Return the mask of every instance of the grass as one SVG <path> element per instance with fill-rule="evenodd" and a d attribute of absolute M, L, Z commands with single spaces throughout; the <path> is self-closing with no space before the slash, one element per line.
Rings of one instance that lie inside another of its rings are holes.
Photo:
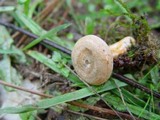
<path fill-rule="evenodd" d="M 154 9 L 150 4 L 148 0 L 144 1 L 139 1 L 137 0 L 124 3 L 120 0 L 103 0 L 101 1 L 81 0 L 77 4 L 83 7 L 79 11 L 78 6 L 73 6 L 73 3 L 69 0 L 65 1 L 66 6 L 59 4 L 62 9 L 58 9 L 57 13 L 61 13 L 63 10 L 69 9 L 68 18 L 63 18 L 65 24 L 57 25 L 62 16 L 54 18 L 55 23 L 51 24 L 49 19 L 54 19 L 51 13 L 48 19 L 44 19 L 44 23 L 38 24 L 35 19 L 36 13 L 44 9 L 44 2 L 40 0 L 35 0 L 32 4 L 30 0 L 18 0 L 18 3 L 14 6 L 4 6 L 0 7 L 0 12 L 4 14 L 9 13 L 14 18 L 13 20 L 15 25 L 28 30 L 40 37 L 33 40 L 33 41 L 23 45 L 23 49 L 15 46 L 16 40 L 14 41 L 11 36 L 11 32 L 4 27 L 0 26 L 1 31 L 0 36 L 0 53 L 2 57 L 0 61 L 1 68 L 0 69 L 0 79 L 1 79 L 7 82 L 19 85 L 23 81 L 21 76 L 13 64 L 29 64 L 28 56 L 37 61 L 38 61 L 52 71 L 64 77 L 65 79 L 70 81 L 70 87 L 75 90 L 64 94 L 60 92 L 60 95 L 38 101 L 36 104 L 30 105 L 25 105 L 0 109 L 0 115 L 11 113 L 12 114 L 20 114 L 22 120 L 30 117 L 34 120 L 36 115 L 41 110 L 76 100 L 81 100 L 81 103 L 86 103 L 87 98 L 87 104 L 96 105 L 100 100 L 107 104 L 111 109 L 123 112 L 129 112 L 130 114 L 142 119 L 160 119 L 160 111 L 158 105 L 160 100 L 151 95 L 147 94 L 135 88 L 132 88 L 126 84 L 119 81 L 111 76 L 110 80 L 103 85 L 99 86 L 86 86 L 74 72 L 68 67 L 72 64 L 70 56 L 67 55 L 53 48 L 47 46 L 45 47 L 51 51 L 47 53 L 50 57 L 38 51 L 33 50 L 32 48 L 36 48 L 39 43 L 44 39 L 48 39 L 62 46 L 72 49 L 74 44 L 72 39 L 76 39 L 77 36 L 82 36 L 86 34 L 96 34 L 102 37 L 106 42 L 113 43 L 118 39 L 130 35 L 136 36 L 137 43 L 145 44 L 146 40 L 148 40 L 148 36 L 153 29 L 160 27 L 158 22 L 149 25 L 146 19 L 141 19 L 143 12 L 147 12 L 149 15 L 159 10 L 159 5 L 158 3 Z M 117 70 L 121 72 L 123 70 L 126 76 L 136 80 L 150 89 L 159 92 L 160 88 L 159 79 L 159 62 L 148 64 L 142 60 L 142 65 L 134 72 L 132 72 L 118 68 Z M 56 24 L 57 26 L 51 27 L 49 31 L 43 28 L 45 22 L 48 25 Z M 137 59 L 137 54 L 133 51 L 132 60 Z M 96 98 L 94 102 L 89 100 L 93 97 Z M 13 89 L 7 87 L 8 91 L 12 91 Z M 154 17 L 158 19 L 155 13 Z M 130 66 L 131 69 L 136 66 Z M 137 12 L 132 13 L 135 9 Z M 74 106 L 67 105 L 72 108 Z M 158 59 L 157 56 L 152 56 Z M 150 27 L 155 25 L 157 27 Z M 143 54 L 146 58 L 147 55 Z M 108 31 L 107 28 L 111 28 Z"/>

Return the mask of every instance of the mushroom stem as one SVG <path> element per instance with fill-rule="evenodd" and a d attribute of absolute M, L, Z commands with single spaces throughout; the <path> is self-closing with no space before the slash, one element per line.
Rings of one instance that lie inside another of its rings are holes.
<path fill-rule="evenodd" d="M 117 58 L 118 56 L 123 54 L 127 52 L 128 48 L 129 48 L 133 45 L 135 45 L 135 39 L 133 37 L 127 36 L 129 37 L 126 37 L 115 43 L 109 46 L 109 48 L 112 53 L 113 58 Z"/>

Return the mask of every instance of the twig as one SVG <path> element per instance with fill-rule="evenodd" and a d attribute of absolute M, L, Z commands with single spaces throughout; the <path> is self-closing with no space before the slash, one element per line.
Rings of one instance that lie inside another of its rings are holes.
<path fill-rule="evenodd" d="M 4 22 L 0 21 L 0 25 L 2 25 L 12 29 L 20 32 L 24 34 L 33 38 L 37 39 L 39 37 L 37 35 L 33 34 L 32 33 L 21 28 L 17 27 L 12 24 L 11 24 Z M 51 46 L 58 49 L 58 50 L 62 51 L 67 54 L 70 55 L 71 55 L 71 50 L 68 49 L 53 42 L 49 40 L 46 39 L 42 41 L 42 44 L 50 45 Z"/>
<path fill-rule="evenodd" d="M 87 114 L 74 111 L 70 110 L 67 110 L 67 112 L 69 112 L 73 114 L 80 115 L 86 117 L 87 117 L 93 120 L 93 119 L 98 120 L 109 120 L 107 119 L 106 119 L 98 117 L 91 115 Z"/>
<path fill-rule="evenodd" d="M 23 35 L 16 45 L 16 47 L 20 47 L 20 45 L 24 42 L 25 38 L 26 40 L 28 36 L 27 35 Z"/>
<path fill-rule="evenodd" d="M 152 91 L 148 88 L 135 81 L 131 79 L 116 73 L 113 73 L 112 76 L 123 82 L 124 82 L 130 85 L 143 91 L 149 94 L 153 94 L 155 97 L 160 98 L 160 93 L 156 92 L 157 91 Z"/>
<path fill-rule="evenodd" d="M 70 102 L 71 105 L 74 105 L 79 107 L 88 109 L 96 111 L 100 113 L 104 113 L 112 115 L 116 116 L 114 115 L 116 115 L 114 111 L 106 108 L 101 108 L 96 106 L 92 106 L 87 104 L 83 104 L 78 102 Z M 117 113 L 122 117 L 130 120 L 133 118 L 131 116 L 125 113 L 119 112 L 117 110 Z M 137 120 L 138 120 L 138 118 L 134 118 Z"/>
<path fill-rule="evenodd" d="M 0 79 L 0 84 L 10 87 L 20 90 L 34 94 L 40 96 L 50 98 L 53 96 L 45 94 L 34 91 L 28 89 L 18 86 L 5 82 L 1 80 Z"/>
<path fill-rule="evenodd" d="M 160 93 L 156 92 L 156 91 L 152 91 L 146 87 L 142 85 L 137 82 L 136 82 L 133 80 L 128 78 L 116 73 L 114 73 L 111 75 L 119 80 L 121 80 L 121 81 L 126 83 L 145 92 L 149 94 L 151 94 L 153 92 L 153 96 L 158 97 L 156 98 L 160 98 Z M 23 33 L 24 34 L 36 39 L 37 37 L 38 39 L 38 36 L 34 34 L 30 33 L 30 32 L 15 26 L 12 24 L 11 24 L 4 22 L 0 21 L 0 25 L 6 26 L 7 27 L 18 31 Z M 69 55 L 71 55 L 71 50 L 68 49 L 62 46 L 57 44 L 52 41 L 46 39 L 42 41 L 42 44 L 50 45 L 51 46 L 58 49 L 59 50 Z"/>

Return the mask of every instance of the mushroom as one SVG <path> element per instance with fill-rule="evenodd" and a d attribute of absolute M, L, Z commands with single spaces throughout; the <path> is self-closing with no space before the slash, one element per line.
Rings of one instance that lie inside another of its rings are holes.
<path fill-rule="evenodd" d="M 92 85 L 98 85 L 102 84 L 107 81 L 110 77 L 112 73 L 113 69 L 113 58 L 118 57 L 118 55 L 123 54 L 127 51 L 128 47 L 129 47 L 133 44 L 135 44 L 135 42 L 134 38 L 130 37 L 126 37 L 118 42 L 110 46 L 109 46 L 100 38 L 94 35 L 86 35 L 78 40 L 73 49 L 71 55 L 74 68 L 79 77 L 86 82 Z"/>

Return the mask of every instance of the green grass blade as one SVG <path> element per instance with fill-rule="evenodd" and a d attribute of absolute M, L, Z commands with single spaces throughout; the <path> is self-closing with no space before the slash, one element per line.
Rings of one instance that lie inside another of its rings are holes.
<path fill-rule="evenodd" d="M 4 7 L 0 7 L 0 12 L 10 12 L 16 9 L 15 8 L 14 6 L 13 6 L 2 6 Z"/>
<path fill-rule="evenodd" d="M 61 68 L 59 68 L 58 64 L 51 59 L 48 58 L 44 55 L 38 52 L 34 51 L 30 51 L 28 52 L 27 53 L 27 54 L 40 62 L 47 66 L 51 69 L 65 77 L 68 77 L 66 78 L 70 80 L 74 83 L 79 84 L 83 84 L 79 79 L 78 77 L 72 74 L 69 74 L 69 76 L 64 76 L 66 75 L 62 72 L 64 71 L 61 71 Z"/>
<path fill-rule="evenodd" d="M 24 12 L 28 17 L 29 12 L 30 8 L 29 10 L 31 0 L 26 0 L 26 2 L 24 4 Z"/>
<path fill-rule="evenodd" d="M 6 50 L 0 49 L 0 54 L 16 54 L 17 52 L 18 51 L 10 50 Z"/>
<path fill-rule="evenodd" d="M 96 94 L 93 92 L 88 88 L 84 88 L 70 93 L 69 93 L 59 96 L 49 99 L 47 99 L 40 101 L 37 105 L 41 108 L 46 108 L 59 104 L 66 102 L 67 102 L 80 99 Z M 101 87 L 94 87 L 94 89 L 98 92 L 96 93 L 100 93 L 102 92 L 111 90 L 117 88 L 117 87 L 112 81 L 108 81 L 106 85 L 105 83 L 105 86 Z M 116 82 L 119 84 L 119 88 L 120 87 L 127 85 L 122 83 L 123 82 L 118 81 Z"/>
<path fill-rule="evenodd" d="M 18 11 L 16 11 L 12 14 L 17 21 L 18 22 L 22 25 L 23 25 L 23 28 L 25 26 L 26 27 L 30 30 L 35 34 L 40 36 L 41 35 L 46 33 L 46 31 L 42 29 L 39 25 L 30 18 L 28 17 L 24 14 L 17 10 Z"/>
<path fill-rule="evenodd" d="M 45 34 L 36 39 L 23 48 L 23 50 L 26 50 L 32 47 L 40 42 L 44 39 L 51 35 L 53 35 L 53 36 L 58 32 L 68 27 L 69 26 L 71 25 L 69 24 L 64 24 L 62 25 L 61 25 L 52 29 Z"/>
<path fill-rule="evenodd" d="M 32 6 L 30 6 L 28 16 L 30 18 L 32 18 L 33 14 L 36 10 L 37 6 L 44 0 L 35 0 L 37 1 L 32 1 Z"/>
<path fill-rule="evenodd" d="M 148 98 L 147 102 L 140 114 L 139 113 L 138 117 L 141 117 L 144 111 L 147 107 L 149 104 L 150 98 Z"/>
<path fill-rule="evenodd" d="M 25 105 L 21 107 L 13 107 L 1 108 L 0 111 L 0 115 L 5 114 L 16 114 L 23 113 L 31 111 L 38 109 L 39 108 L 33 105 Z"/>
<path fill-rule="evenodd" d="M 19 84 L 21 79 L 20 75 L 17 73 L 16 69 L 11 66 L 11 59 L 9 55 L 8 54 L 4 54 L 1 56 L 3 56 L 1 60 L 0 61 L 0 79 L 1 79 L 9 83 Z M 25 62 L 25 55 L 19 50 L 14 46 L 12 45 L 13 41 L 5 27 L 0 26 L 0 31 L 2 31 L 4 32 L 0 32 L 0 53 L 5 53 L 10 52 L 11 54 L 12 52 L 12 56 L 22 58 L 18 60 L 23 60 L 20 62 Z M 9 90 L 13 90 L 12 88 L 6 87 L 8 91 Z M 14 54 L 13 53 L 14 51 L 16 54 L 16 55 Z"/>
<path fill-rule="evenodd" d="M 41 36 L 47 33 L 47 31 L 42 28 L 32 19 L 27 16 L 21 12 L 17 10 L 17 11 L 12 13 L 12 14 L 16 20 L 20 25 L 24 27 L 24 26 L 30 30 L 31 31 L 38 36 Z M 59 38 L 59 37 L 55 35 L 51 35 L 46 37 L 48 38 L 46 39 L 49 39 L 60 45 L 69 48 L 67 47 L 72 48 L 68 46 L 71 46 L 71 42 L 69 42 L 65 40 Z"/>
<path fill-rule="evenodd" d="M 135 96 L 137 95 L 133 94 L 130 92 L 122 88 L 121 90 L 123 94 L 124 98 L 124 100 L 128 102 L 129 103 L 130 103 L 134 105 L 138 105 L 143 107 L 144 105 L 145 107 L 145 102 L 139 98 Z M 111 91 L 120 97 L 120 94 L 118 90 L 113 90 L 115 91 Z"/>
<path fill-rule="evenodd" d="M 145 108 L 143 108 L 139 106 L 137 106 L 130 104 L 127 103 L 127 106 L 132 113 L 138 116 L 141 114 L 141 116 L 139 117 L 144 118 L 150 120 L 158 120 L 160 119 L 160 115 L 154 113 L 144 109 Z M 108 96 L 110 95 L 106 95 L 106 97 L 104 97 L 107 102 L 112 105 L 118 110 L 125 112 L 127 110 L 125 105 L 123 103 L 122 105 L 122 100 L 119 98 L 112 95 Z"/>
<path fill-rule="evenodd" d="M 159 66 L 160 62 L 159 62 L 149 70 L 139 81 L 141 83 L 146 83 L 146 79 L 147 80 L 149 75 L 152 74 L 152 70 L 153 72 L 156 68 L 157 67 Z"/>
<path fill-rule="evenodd" d="M 28 55 L 39 61 L 51 69 L 65 77 L 67 77 L 69 79 L 70 79 L 70 75 L 68 76 L 66 76 L 64 72 L 62 71 L 62 67 L 59 67 L 59 65 L 56 61 L 55 63 L 54 60 L 48 58 L 44 55 L 36 51 L 30 51 L 26 53 L 28 54 Z M 71 80 L 72 82 L 80 81 L 81 83 L 81 81 L 76 79 L 75 81 L 73 80 Z M 60 61 L 59 59 L 59 62 L 63 62 L 62 58 Z"/>

